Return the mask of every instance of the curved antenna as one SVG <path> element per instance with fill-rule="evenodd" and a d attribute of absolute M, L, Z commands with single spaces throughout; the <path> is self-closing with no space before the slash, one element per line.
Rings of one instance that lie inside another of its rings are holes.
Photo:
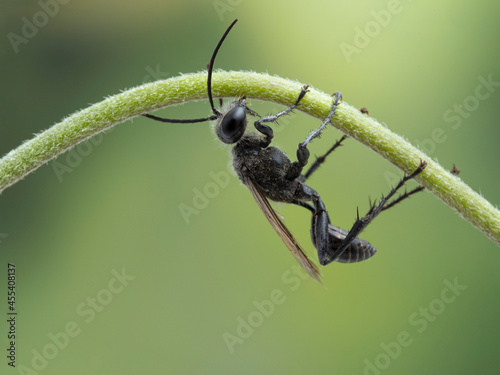
<path fill-rule="evenodd" d="M 216 120 L 218 116 L 214 115 L 205 118 L 193 119 L 171 119 L 163 118 L 156 116 L 148 114 L 143 114 L 143 116 L 157 121 L 171 123 L 196 123 L 200 122 Z"/>
<path fill-rule="evenodd" d="M 217 45 L 215 49 L 208 65 L 208 75 L 207 82 L 208 98 L 213 112 L 218 118 L 223 114 L 215 108 L 214 105 L 212 95 L 212 86 L 211 84 L 213 67 L 215 59 L 219 49 L 229 32 L 238 20 L 239 19 L 235 19 L 228 28 L 225 32 Z"/>
<path fill-rule="evenodd" d="M 216 109 L 215 109 L 213 101 L 211 81 L 214 62 L 217 54 L 224 40 L 228 34 L 231 29 L 238 20 L 239 19 L 235 19 L 225 32 L 216 47 L 210 60 L 207 67 L 208 73 L 207 83 L 208 97 L 214 115 L 205 118 L 193 119 L 171 119 L 163 118 L 156 116 L 148 114 L 142 114 L 146 117 L 157 121 L 171 123 L 195 123 L 215 120 L 223 115 L 222 113 Z M 222 103 L 222 99 L 220 99 L 221 105 Z"/>

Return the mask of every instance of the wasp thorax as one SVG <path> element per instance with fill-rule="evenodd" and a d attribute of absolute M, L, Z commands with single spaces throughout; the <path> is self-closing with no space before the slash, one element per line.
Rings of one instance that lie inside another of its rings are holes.
<path fill-rule="evenodd" d="M 221 141 L 228 144 L 232 144 L 238 142 L 241 138 L 245 131 L 247 123 L 246 114 L 246 110 L 245 105 L 240 102 L 235 102 L 231 103 L 232 108 L 221 117 L 217 121 L 215 125 L 215 130 L 217 135 Z"/>

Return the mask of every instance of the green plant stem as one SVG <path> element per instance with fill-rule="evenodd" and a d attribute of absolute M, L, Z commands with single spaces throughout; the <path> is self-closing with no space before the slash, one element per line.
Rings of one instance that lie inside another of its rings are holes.
<path fill-rule="evenodd" d="M 184 75 L 143 85 L 113 96 L 71 115 L 4 156 L 0 161 L 0 192 L 64 151 L 102 131 L 126 120 L 161 107 L 206 98 L 206 72 Z M 359 110 L 343 102 L 337 110 L 332 122 L 334 126 L 361 142 L 407 173 L 416 169 L 421 159 L 427 161 L 428 167 L 415 179 L 453 208 L 496 243 L 500 246 L 500 212 L 481 196 L 422 152 L 372 118 L 362 114 Z M 243 95 L 252 98 L 276 102 L 287 106 L 293 104 L 303 84 L 274 76 L 250 72 L 216 72 L 213 77 L 213 97 L 236 97 Z M 299 105 L 299 110 L 323 120 L 331 109 L 332 99 L 329 95 L 312 88 Z"/>

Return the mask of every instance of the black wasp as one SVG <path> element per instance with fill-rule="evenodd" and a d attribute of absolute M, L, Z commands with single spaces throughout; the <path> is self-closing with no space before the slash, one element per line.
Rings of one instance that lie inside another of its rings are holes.
<path fill-rule="evenodd" d="M 341 93 L 335 93 L 331 110 L 319 128 L 310 133 L 303 142 L 298 145 L 297 154 L 297 161 L 293 162 L 278 148 L 270 146 L 273 136 L 273 130 L 263 123 L 271 123 L 295 109 L 308 91 L 308 85 L 302 88 L 294 104 L 275 115 L 262 117 L 246 106 L 246 97 L 230 103 L 220 111 L 214 107 L 211 87 L 212 73 L 215 59 L 219 49 L 231 29 L 237 21 L 236 19 L 225 32 L 215 49 L 208 65 L 208 77 L 207 82 L 208 98 L 214 115 L 198 119 L 167 119 L 148 114 L 144 116 L 158 121 L 172 123 L 194 123 L 215 120 L 215 133 L 221 141 L 227 144 L 233 144 L 233 165 L 241 181 L 248 187 L 259 206 L 272 226 L 280 236 L 295 258 L 313 279 L 319 281 L 319 268 L 309 260 L 298 243 L 288 229 L 279 218 L 269 203 L 268 198 L 274 201 L 295 204 L 308 209 L 312 214 L 311 237 L 316 248 L 321 265 L 326 265 L 334 261 L 348 263 L 361 261 L 369 258 L 376 253 L 376 249 L 369 243 L 357 237 L 361 232 L 379 213 L 412 194 L 406 193 L 387 206 L 388 201 L 405 182 L 419 174 L 426 166 L 426 162 L 421 162 L 419 167 L 410 175 L 406 176 L 377 204 L 373 204 L 366 216 L 357 219 L 349 232 L 331 224 L 325 205 L 316 191 L 304 183 L 306 179 L 315 171 L 329 153 L 339 146 L 347 136 L 342 137 L 325 155 L 317 160 L 306 173 L 302 175 L 302 170 L 307 163 L 310 155 L 307 145 L 315 138 L 319 136 L 324 127 L 330 122 L 341 99 Z M 248 121 L 247 115 L 260 118 L 253 123 L 259 133 L 245 133 Z"/>

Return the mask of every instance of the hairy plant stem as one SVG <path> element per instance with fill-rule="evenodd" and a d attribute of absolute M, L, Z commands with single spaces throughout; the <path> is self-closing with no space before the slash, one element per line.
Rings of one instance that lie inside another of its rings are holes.
<path fill-rule="evenodd" d="M 126 120 L 162 107 L 206 98 L 206 71 L 195 74 L 184 75 L 143 85 L 113 96 L 69 116 L 7 154 L 0 161 L 0 192 L 61 153 L 96 134 Z M 415 179 L 421 184 L 453 208 L 496 243 L 500 246 L 500 212 L 479 194 L 475 192 L 460 179 L 443 168 L 429 157 L 402 138 L 375 120 L 363 114 L 357 109 L 343 102 L 338 108 L 332 121 L 334 126 L 361 142 L 407 173 L 411 172 L 417 168 L 421 159 L 427 161 L 428 167 Z M 252 72 L 220 71 L 213 74 L 213 97 L 236 97 L 243 95 L 252 98 L 270 101 L 290 106 L 295 100 L 303 84 L 274 76 Z M 311 88 L 300 104 L 298 109 L 322 120 L 328 115 L 332 102 L 330 95 Z"/>

